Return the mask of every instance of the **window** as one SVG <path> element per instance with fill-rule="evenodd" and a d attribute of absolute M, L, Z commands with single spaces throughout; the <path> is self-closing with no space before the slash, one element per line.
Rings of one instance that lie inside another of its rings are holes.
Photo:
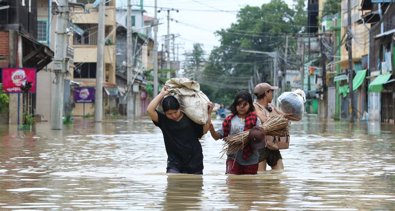
<path fill-rule="evenodd" d="M 96 63 L 75 63 L 74 74 L 74 78 L 96 78 Z"/>
<path fill-rule="evenodd" d="M 47 20 L 38 20 L 37 25 L 37 38 L 39 42 L 47 42 L 47 24 L 48 24 Z"/>
<path fill-rule="evenodd" d="M 131 18 L 132 22 L 130 23 L 132 23 L 132 27 L 135 27 L 136 23 L 136 16 L 132 16 Z M 127 18 L 125 21 L 125 26 L 127 26 Z"/>
<path fill-rule="evenodd" d="M 98 26 L 94 24 L 78 24 L 77 26 L 83 30 L 85 32 L 81 35 L 77 33 L 75 32 L 74 31 L 73 40 L 73 44 L 76 45 L 97 45 L 97 30 Z"/>

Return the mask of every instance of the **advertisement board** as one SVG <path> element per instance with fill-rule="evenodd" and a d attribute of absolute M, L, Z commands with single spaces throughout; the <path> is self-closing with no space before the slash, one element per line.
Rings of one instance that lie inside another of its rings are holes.
<path fill-rule="evenodd" d="M 9 93 L 21 93 L 23 92 L 23 88 L 28 88 L 28 92 L 31 93 L 35 93 L 36 91 L 36 69 L 32 68 L 2 68 L 2 75 L 3 91 Z"/>
<path fill-rule="evenodd" d="M 95 87 L 75 87 L 74 90 L 74 102 L 77 103 L 93 103 L 95 100 Z"/>

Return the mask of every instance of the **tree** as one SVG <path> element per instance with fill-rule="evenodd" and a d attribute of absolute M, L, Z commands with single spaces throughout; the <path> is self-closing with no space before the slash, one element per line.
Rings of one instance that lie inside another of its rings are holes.
<path fill-rule="evenodd" d="M 298 25 L 303 20 L 302 11 L 304 7 L 301 0 L 300 0 L 296 12 L 292 9 L 282 0 L 272 0 L 269 4 L 264 4 L 260 7 L 255 7 L 247 6 L 241 9 L 238 14 L 236 23 L 231 24 L 229 28 L 220 30 L 216 32 L 220 40 L 221 45 L 213 49 L 203 72 L 204 83 L 203 89 L 210 91 L 209 96 L 213 101 L 228 104 L 238 90 L 247 89 L 255 69 L 260 75 L 259 81 L 270 81 L 270 76 L 272 71 L 272 58 L 263 54 L 255 54 L 247 53 L 242 50 L 250 50 L 268 52 L 277 51 L 284 46 L 286 37 L 291 36 L 301 31 L 302 26 Z M 290 42 L 291 45 L 296 45 L 296 42 Z"/>
<path fill-rule="evenodd" d="M 192 52 L 188 53 L 185 54 L 186 58 L 185 65 L 185 76 L 191 79 L 198 81 L 201 74 L 202 68 L 205 62 L 206 61 L 204 57 L 205 53 L 202 47 L 202 43 L 194 43 Z"/>
<path fill-rule="evenodd" d="M 341 0 L 326 0 L 324 4 L 324 5 L 322 13 L 322 17 L 324 17 L 328 15 L 333 15 L 340 12 L 341 8 Z"/>

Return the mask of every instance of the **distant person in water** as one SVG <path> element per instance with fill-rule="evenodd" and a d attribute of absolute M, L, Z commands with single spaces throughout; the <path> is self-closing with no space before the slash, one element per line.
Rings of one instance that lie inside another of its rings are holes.
<path fill-rule="evenodd" d="M 173 96 L 165 96 L 169 94 L 166 85 L 161 91 L 150 103 L 147 109 L 148 114 L 155 125 L 161 129 L 164 139 L 165 146 L 168 158 L 167 159 L 167 173 L 203 174 L 203 159 L 202 148 L 199 139 L 208 131 L 211 120 L 210 115 L 213 109 L 211 102 L 209 105 L 208 112 L 209 121 L 204 125 L 200 125 L 194 122 L 181 111 L 179 101 Z M 156 109 L 161 102 L 164 114 L 156 110 Z"/>
<path fill-rule="evenodd" d="M 226 112 L 225 108 L 223 104 L 220 104 L 220 107 L 217 111 L 217 116 L 218 116 L 223 119 L 226 117 Z"/>

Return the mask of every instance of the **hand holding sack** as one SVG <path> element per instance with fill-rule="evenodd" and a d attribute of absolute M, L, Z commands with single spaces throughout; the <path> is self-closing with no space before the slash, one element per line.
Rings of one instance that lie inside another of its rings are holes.
<path fill-rule="evenodd" d="M 180 103 L 182 112 L 189 117 L 193 121 L 198 124 L 202 125 L 207 123 L 208 119 L 208 108 L 210 101 L 208 97 L 200 90 L 200 86 L 198 82 L 185 78 L 173 78 L 168 80 L 165 84 L 172 95 L 177 98 Z"/>

